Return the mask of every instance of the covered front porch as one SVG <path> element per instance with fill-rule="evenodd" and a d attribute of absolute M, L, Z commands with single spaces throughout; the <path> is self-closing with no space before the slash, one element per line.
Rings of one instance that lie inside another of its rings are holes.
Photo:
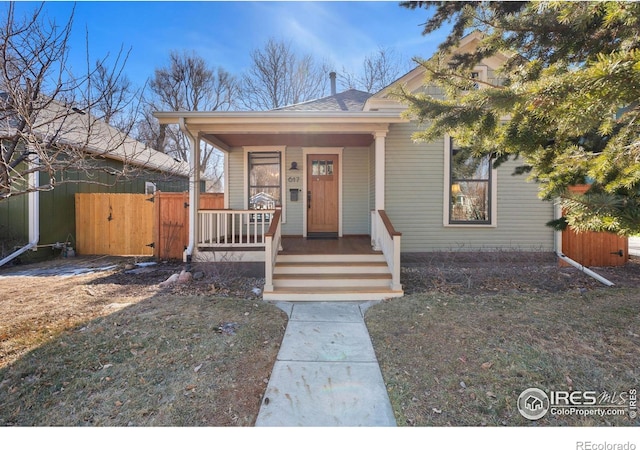
<path fill-rule="evenodd" d="M 397 114 L 374 112 L 343 112 L 339 113 L 270 111 L 263 113 L 248 112 L 240 113 L 156 113 L 161 123 L 178 123 L 191 143 L 191 175 L 189 209 L 190 224 L 188 245 L 184 255 L 185 261 L 221 261 L 264 262 L 265 274 L 264 300 L 374 300 L 403 295 L 400 280 L 400 234 L 394 228 L 385 211 L 385 140 L 390 124 L 402 121 Z M 200 182 L 200 145 L 204 141 L 223 151 L 225 158 L 225 208 L 218 210 L 202 210 L 198 205 Z"/>
<path fill-rule="evenodd" d="M 199 222 L 196 231 L 198 241 L 191 260 L 220 263 L 233 262 L 264 262 L 265 284 L 263 295 L 264 300 L 279 301 L 335 301 L 380 300 L 403 295 L 400 279 L 400 256 L 401 234 L 394 230 L 384 211 L 371 212 L 373 228 L 379 239 L 369 235 L 353 235 L 331 238 L 318 238 L 282 235 L 281 210 L 263 211 L 260 220 L 255 220 L 256 211 L 208 210 L 199 212 Z M 261 218 L 270 216 L 269 222 Z"/>

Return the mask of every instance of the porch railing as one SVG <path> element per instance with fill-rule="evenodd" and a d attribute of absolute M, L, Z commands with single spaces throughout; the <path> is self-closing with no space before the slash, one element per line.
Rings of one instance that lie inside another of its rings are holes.
<path fill-rule="evenodd" d="M 273 274 L 278 252 L 282 250 L 281 221 L 281 210 L 277 209 L 274 214 L 268 231 L 265 235 L 265 282 L 264 291 L 273 291 Z"/>
<path fill-rule="evenodd" d="M 392 279 L 390 287 L 393 290 L 398 291 L 402 290 L 402 286 L 400 282 L 400 273 L 401 263 L 400 259 L 401 239 L 401 233 L 395 230 L 389 218 L 384 210 L 373 211 L 372 212 L 372 236 L 374 248 L 382 251 L 392 275 Z"/>
<path fill-rule="evenodd" d="M 198 246 L 211 247 L 265 247 L 265 236 L 275 217 L 276 210 L 198 210 L 198 237 L 197 242 Z"/>

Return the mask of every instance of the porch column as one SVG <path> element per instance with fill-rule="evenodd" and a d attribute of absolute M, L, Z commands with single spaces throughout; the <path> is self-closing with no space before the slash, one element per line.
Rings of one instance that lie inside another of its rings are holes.
<path fill-rule="evenodd" d="M 385 144 L 385 140 L 387 133 L 386 131 L 377 131 L 374 133 L 375 141 L 375 207 L 376 211 L 383 210 L 385 209 L 385 155 L 386 149 Z"/>
<path fill-rule="evenodd" d="M 378 131 L 374 132 L 375 144 L 375 171 L 374 175 L 375 179 L 375 210 L 372 217 L 371 229 L 372 237 L 371 235 L 374 250 L 380 250 L 382 233 L 384 232 L 378 224 L 381 223 L 377 220 L 378 216 L 378 211 L 385 209 L 385 166 L 386 168 L 385 157 L 386 151 L 385 140 L 387 133 L 386 131 Z"/>
<path fill-rule="evenodd" d="M 200 138 L 195 138 L 188 132 L 184 133 L 188 138 L 190 149 L 189 157 L 190 161 L 189 200 L 189 212 L 188 216 L 189 220 L 189 236 L 188 245 L 183 258 L 184 262 L 190 262 L 195 251 L 197 241 L 199 200 L 200 194 Z"/>

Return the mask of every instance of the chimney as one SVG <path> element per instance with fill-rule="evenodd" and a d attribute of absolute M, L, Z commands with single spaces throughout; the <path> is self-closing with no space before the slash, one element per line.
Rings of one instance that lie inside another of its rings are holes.
<path fill-rule="evenodd" d="M 336 72 L 331 71 L 329 75 L 331 82 L 331 95 L 336 95 Z"/>

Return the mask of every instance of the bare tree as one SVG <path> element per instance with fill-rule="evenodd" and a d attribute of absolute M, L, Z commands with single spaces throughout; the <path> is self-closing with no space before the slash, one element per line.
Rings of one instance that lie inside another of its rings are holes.
<path fill-rule="evenodd" d="M 222 68 L 212 69 L 202 57 L 194 53 L 171 51 L 168 66 L 157 68 L 149 84 L 150 95 L 142 119 L 138 124 L 138 137 L 157 149 L 185 161 L 189 159 L 188 141 L 178 127 L 158 124 L 152 115 L 153 111 L 207 111 L 228 110 L 233 107 L 238 93 L 238 86 L 234 77 Z M 214 189 L 220 189 L 223 173 L 223 160 L 220 151 L 210 145 L 203 143 L 201 147 L 201 166 L 207 179 L 212 182 Z"/>
<path fill-rule="evenodd" d="M 0 24 L 0 199 L 40 190 L 51 190 L 58 184 L 69 181 L 69 172 L 104 170 L 115 175 L 123 175 L 128 169 L 127 165 L 121 170 L 106 167 L 98 160 L 112 152 L 119 151 L 128 136 L 110 127 L 91 113 L 101 101 L 113 94 L 110 90 L 119 83 L 122 61 L 118 60 L 109 76 L 111 81 L 105 86 L 91 86 L 91 79 L 96 75 L 89 70 L 79 78 L 70 73 L 67 65 L 68 47 L 73 21 L 73 10 L 66 24 L 59 25 L 44 18 L 43 4 L 23 19 L 17 19 L 13 3 L 7 5 L 6 13 Z M 46 173 L 50 181 L 44 185 L 29 182 L 30 174 Z M 115 105 L 111 114 L 118 113 Z"/>
<path fill-rule="evenodd" d="M 275 40 L 271 38 L 262 49 L 256 49 L 252 54 L 253 64 L 248 71 L 242 78 L 242 95 L 241 100 L 244 107 L 250 110 L 269 110 L 321 97 L 326 93 L 328 68 L 325 64 L 316 62 L 311 55 L 298 56 L 292 49 L 290 43 Z"/>
<path fill-rule="evenodd" d="M 122 48 L 112 69 L 108 67 L 105 60 L 96 61 L 95 68 L 89 77 L 90 87 L 94 105 L 91 111 L 93 115 L 111 125 L 125 132 L 129 131 L 131 124 L 131 108 L 135 99 L 139 97 L 139 91 L 134 90 L 128 77 L 121 72 L 128 58 L 128 51 L 120 64 L 123 53 Z"/>
<path fill-rule="evenodd" d="M 379 91 L 396 80 L 407 70 L 408 66 L 401 56 L 392 48 L 379 47 L 377 51 L 365 57 L 363 64 L 361 73 L 356 74 L 343 70 L 339 77 L 339 81 L 343 88 L 348 89 L 357 89 L 372 93 Z"/>

